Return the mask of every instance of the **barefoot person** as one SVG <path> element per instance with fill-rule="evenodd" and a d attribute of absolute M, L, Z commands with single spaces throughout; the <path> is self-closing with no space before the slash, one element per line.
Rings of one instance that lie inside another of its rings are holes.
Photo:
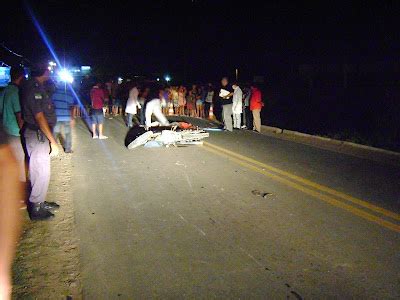
<path fill-rule="evenodd" d="M 92 106 L 91 114 L 93 139 L 107 139 L 108 137 L 103 134 L 103 127 L 104 121 L 103 108 L 105 99 L 105 95 L 104 91 L 101 87 L 101 85 L 99 82 L 91 89 L 90 95 Z M 98 133 L 97 131 L 98 128 Z"/>

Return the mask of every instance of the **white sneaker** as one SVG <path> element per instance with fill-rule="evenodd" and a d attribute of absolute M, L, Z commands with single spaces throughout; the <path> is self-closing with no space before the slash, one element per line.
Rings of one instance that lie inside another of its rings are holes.
<path fill-rule="evenodd" d="M 99 136 L 99 139 L 108 139 L 108 137 L 103 135 Z"/>
<path fill-rule="evenodd" d="M 93 134 L 93 139 L 98 139 L 99 137 L 100 136 L 94 135 Z"/>

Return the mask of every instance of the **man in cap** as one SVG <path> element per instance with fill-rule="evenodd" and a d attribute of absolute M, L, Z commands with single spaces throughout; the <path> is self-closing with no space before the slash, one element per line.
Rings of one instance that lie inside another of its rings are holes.
<path fill-rule="evenodd" d="M 22 90 L 22 107 L 24 122 L 25 120 L 23 134 L 25 144 L 26 152 L 29 158 L 29 170 L 31 186 L 28 209 L 31 220 L 45 220 L 55 216 L 50 210 L 58 208 L 60 206 L 53 202 L 45 202 L 50 179 L 50 155 L 57 156 L 59 152 L 59 148 L 53 135 L 53 128 L 57 121 L 53 103 L 46 89 L 45 83 L 49 80 L 49 71 L 46 65 L 41 65 L 32 70 L 32 80 L 28 81 Z"/>

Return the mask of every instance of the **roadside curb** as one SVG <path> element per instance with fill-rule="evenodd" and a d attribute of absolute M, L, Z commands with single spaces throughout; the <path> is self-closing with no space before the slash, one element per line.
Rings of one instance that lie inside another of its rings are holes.
<path fill-rule="evenodd" d="M 341 147 L 346 146 L 352 148 L 360 149 L 365 151 L 377 153 L 393 157 L 400 160 L 400 153 L 392 151 L 374 147 L 355 143 L 351 142 L 345 141 L 313 135 L 295 131 L 270 126 L 262 125 L 262 131 L 276 134 L 289 137 L 298 137 L 306 139 L 306 140 L 322 142 L 338 147 L 339 146 Z"/>

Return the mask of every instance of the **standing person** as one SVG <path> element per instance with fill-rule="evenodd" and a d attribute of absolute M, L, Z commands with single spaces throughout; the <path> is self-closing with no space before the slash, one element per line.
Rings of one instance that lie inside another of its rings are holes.
<path fill-rule="evenodd" d="M 110 118 L 108 119 L 112 119 L 114 103 L 113 104 L 112 91 L 112 81 L 110 80 L 104 84 L 104 109 L 105 107 L 104 114 L 106 115 Z"/>
<path fill-rule="evenodd" d="M 136 118 L 138 108 L 141 109 L 142 107 L 139 102 L 138 98 L 139 94 L 139 90 L 135 85 L 129 92 L 129 97 L 127 101 L 125 112 L 127 113 L 127 125 L 129 128 L 133 127 L 133 126 L 132 120 L 134 116 Z"/>
<path fill-rule="evenodd" d="M 177 86 L 173 86 L 172 88 L 171 86 L 171 98 L 173 105 L 174 109 L 174 113 L 177 115 L 179 112 L 179 101 L 178 88 Z"/>
<path fill-rule="evenodd" d="M 165 87 L 162 93 L 161 103 L 162 109 L 163 114 L 165 115 L 169 114 L 168 113 L 169 106 L 168 108 L 169 100 L 169 88 L 167 87 Z"/>
<path fill-rule="evenodd" d="M 250 110 L 250 104 L 251 90 L 249 86 L 246 86 L 244 89 L 244 101 L 243 120 L 243 124 L 242 128 L 247 129 L 249 129 L 253 127 L 252 116 L 252 114 Z"/>
<path fill-rule="evenodd" d="M 92 89 L 90 93 L 90 95 L 92 106 L 91 113 L 92 125 L 92 129 L 93 139 L 107 139 L 108 137 L 104 135 L 103 134 L 103 127 L 104 121 L 103 108 L 104 104 L 105 96 L 104 90 L 101 88 L 101 84 L 98 82 Z M 98 135 L 97 132 L 97 127 L 98 129 Z"/>
<path fill-rule="evenodd" d="M 255 84 L 254 83 L 251 87 L 250 109 L 252 111 L 253 119 L 253 130 L 254 130 L 260 133 L 261 131 L 261 119 L 260 114 L 261 110 L 264 105 L 262 98 L 261 92 Z"/>
<path fill-rule="evenodd" d="M 196 116 L 200 118 L 204 118 L 204 101 L 206 93 L 204 93 L 204 89 L 203 87 L 199 87 L 197 94 L 196 101 Z"/>
<path fill-rule="evenodd" d="M 150 91 L 148 87 L 145 88 L 144 88 L 139 97 L 138 101 L 141 107 L 140 112 L 140 123 L 141 125 L 145 125 L 145 118 L 146 104 L 149 93 L 149 92 Z"/>
<path fill-rule="evenodd" d="M 233 83 L 232 87 L 234 91 L 233 98 L 233 106 L 232 108 L 234 125 L 233 126 L 234 129 L 241 129 L 241 122 L 242 108 L 243 94 L 241 89 L 237 83 Z"/>
<path fill-rule="evenodd" d="M 116 82 L 112 81 L 111 90 L 111 97 L 113 104 L 113 114 L 114 116 L 118 116 L 120 113 L 122 116 L 122 107 L 120 91 L 120 85 Z"/>
<path fill-rule="evenodd" d="M 225 126 L 225 130 L 233 132 L 232 112 L 233 102 L 232 98 L 233 94 L 233 90 L 230 85 L 229 87 L 229 82 L 227 77 L 223 77 L 221 81 L 221 87 L 219 93 L 219 98 L 222 105 L 222 111 L 223 121 Z"/>
<path fill-rule="evenodd" d="M 21 226 L 21 219 L 18 201 L 23 198 L 23 190 L 18 180 L 19 174 L 19 166 L 13 154 L 13 150 L 11 145 L 7 144 L 8 140 L 6 133 L 0 123 L 0 300 L 11 300 L 12 284 L 12 278 L 11 274 L 12 264 L 19 235 Z"/>
<path fill-rule="evenodd" d="M 192 85 L 192 89 L 189 92 L 187 98 L 186 105 L 187 103 L 188 116 L 192 117 L 196 117 L 196 104 L 197 90 L 196 85 Z"/>
<path fill-rule="evenodd" d="M 61 81 L 56 84 L 56 89 L 52 96 L 52 100 L 55 108 L 56 118 L 57 116 L 57 122 L 53 129 L 53 133 L 56 141 L 60 135 L 61 139 L 65 153 L 73 153 L 72 148 L 72 136 L 71 127 L 73 127 L 75 122 L 74 115 L 74 99 L 72 94 L 69 90 L 66 83 Z M 62 131 L 64 132 L 64 136 L 62 136 Z"/>
<path fill-rule="evenodd" d="M 178 107 L 179 105 L 178 111 L 178 115 L 184 116 L 185 114 L 186 96 L 186 94 L 187 92 L 185 87 L 181 85 L 179 88 L 178 93 Z"/>
<path fill-rule="evenodd" d="M 0 119 L 5 131 L 9 136 L 9 144 L 18 163 L 20 175 L 19 179 L 22 185 L 24 185 L 26 181 L 25 162 L 25 155 L 21 141 L 20 131 L 21 131 L 23 124 L 19 93 L 19 89 L 24 79 L 24 69 L 20 67 L 11 67 L 11 82 L 3 91 L 2 98 L 0 95 Z"/>
<path fill-rule="evenodd" d="M 31 192 L 29 198 L 28 212 L 32 220 L 45 220 L 55 216 L 50 210 L 60 207 L 57 203 L 45 201 L 50 180 L 50 156 L 57 156 L 59 152 L 59 148 L 53 134 L 53 128 L 56 123 L 56 116 L 53 104 L 50 97 L 45 89 L 45 83 L 49 78 L 49 71 L 46 65 L 42 65 L 32 70 L 32 75 L 33 79 L 27 82 L 23 87 L 21 100 L 24 122 L 23 134 L 26 152 L 29 158 L 29 171 L 31 186 Z"/>
<path fill-rule="evenodd" d="M 146 105 L 146 125 L 147 127 L 151 127 L 152 123 L 152 115 L 154 114 L 156 118 L 162 126 L 166 126 L 170 124 L 169 123 L 165 116 L 162 114 L 161 105 L 162 90 L 156 89 L 155 89 L 150 92 L 150 94 L 148 98 L 149 99 Z"/>
<path fill-rule="evenodd" d="M 209 118 L 209 113 L 211 105 L 213 105 L 214 91 L 213 87 L 211 83 L 209 83 L 206 97 L 205 102 L 205 114 L 206 118 Z"/>

